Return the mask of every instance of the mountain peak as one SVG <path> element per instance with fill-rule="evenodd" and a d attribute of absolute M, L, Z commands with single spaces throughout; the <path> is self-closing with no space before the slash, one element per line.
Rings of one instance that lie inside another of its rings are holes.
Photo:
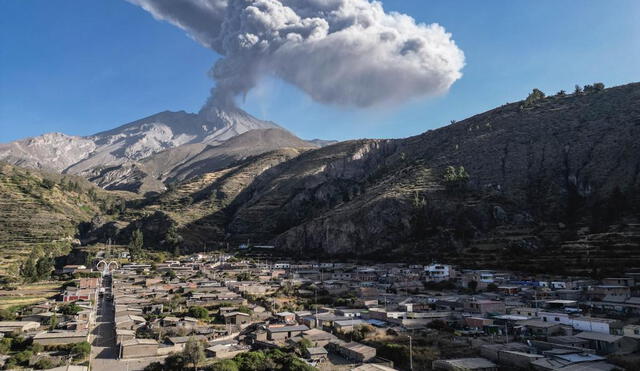
<path fill-rule="evenodd" d="M 85 137 L 72 136 L 61 133 L 50 133 L 5 144 L 0 144 L 0 159 L 16 165 L 59 171 L 93 177 L 105 168 L 117 166 L 127 162 L 141 160 L 161 151 L 183 145 L 200 143 L 212 145 L 217 145 L 233 137 L 254 129 L 281 128 L 274 123 L 260 120 L 234 106 L 208 105 L 198 114 L 181 111 L 163 111 L 109 130 Z"/>

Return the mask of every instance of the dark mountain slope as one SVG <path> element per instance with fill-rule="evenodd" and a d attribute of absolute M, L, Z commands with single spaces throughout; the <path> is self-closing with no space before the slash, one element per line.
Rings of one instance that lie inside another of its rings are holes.
<path fill-rule="evenodd" d="M 526 108 L 517 103 L 504 106 L 440 129 L 402 140 L 366 140 L 341 143 L 306 153 L 265 173 L 237 197 L 228 210 L 233 216 L 226 230 L 239 240 L 275 241 L 279 248 L 306 254 L 351 254 L 404 257 L 412 255 L 427 256 L 447 255 L 451 258 L 462 259 L 477 253 L 496 263 L 517 251 L 522 256 L 539 256 L 560 247 L 562 241 L 585 238 L 591 233 L 618 227 L 620 223 L 635 224 L 640 166 L 640 84 L 631 84 L 582 95 L 548 97 Z M 464 166 L 470 175 L 467 191 L 446 190 L 442 175 L 447 166 Z M 616 192 L 630 200 L 611 211 L 611 199 Z"/>

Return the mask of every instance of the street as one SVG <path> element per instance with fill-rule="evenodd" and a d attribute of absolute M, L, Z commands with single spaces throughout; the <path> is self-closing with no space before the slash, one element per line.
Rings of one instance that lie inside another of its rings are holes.
<path fill-rule="evenodd" d="M 92 343 L 92 348 L 90 361 L 92 370 L 99 371 L 109 371 L 122 370 L 135 371 L 142 370 L 149 364 L 155 361 L 162 361 L 165 357 L 125 360 L 117 360 L 118 352 L 115 335 L 114 308 L 113 302 L 106 299 L 111 293 L 111 275 L 105 275 L 103 279 L 103 285 L 106 289 L 106 292 L 98 302 L 96 310 L 96 323 L 91 333 L 93 338 Z"/>

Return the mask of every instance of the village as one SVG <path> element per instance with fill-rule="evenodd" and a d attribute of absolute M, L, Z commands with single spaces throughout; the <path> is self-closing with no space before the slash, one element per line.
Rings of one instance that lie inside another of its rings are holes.
<path fill-rule="evenodd" d="M 623 271 L 616 277 L 601 278 L 537 276 L 504 271 L 468 270 L 446 264 L 375 264 L 259 259 L 228 253 L 203 253 L 160 262 L 110 261 L 107 256 L 90 266 L 66 265 L 57 273 L 77 277 L 64 287 L 57 299 L 21 308 L 18 313 L 3 313 L 0 329 L 4 369 L 25 368 L 64 370 L 163 370 L 193 368 L 214 370 L 253 369 L 252 362 L 271 362 L 279 365 L 277 369 L 381 371 L 390 370 L 637 370 L 640 339 L 640 270 Z"/>

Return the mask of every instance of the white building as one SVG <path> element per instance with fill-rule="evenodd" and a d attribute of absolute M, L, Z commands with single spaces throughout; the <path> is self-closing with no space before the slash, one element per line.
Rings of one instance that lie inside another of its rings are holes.
<path fill-rule="evenodd" d="M 567 313 L 545 312 L 540 312 L 539 315 L 543 321 L 548 322 L 557 323 L 573 327 L 574 329 L 582 331 L 595 332 L 608 334 L 612 334 L 612 327 L 619 322 L 618 320 L 606 318 L 600 318 L 580 316 L 573 316 Z"/>
<path fill-rule="evenodd" d="M 428 279 L 434 281 L 439 281 L 448 280 L 452 275 L 452 270 L 453 272 L 452 266 L 443 264 L 437 264 L 436 263 L 425 266 L 424 269 L 428 276 Z"/>

